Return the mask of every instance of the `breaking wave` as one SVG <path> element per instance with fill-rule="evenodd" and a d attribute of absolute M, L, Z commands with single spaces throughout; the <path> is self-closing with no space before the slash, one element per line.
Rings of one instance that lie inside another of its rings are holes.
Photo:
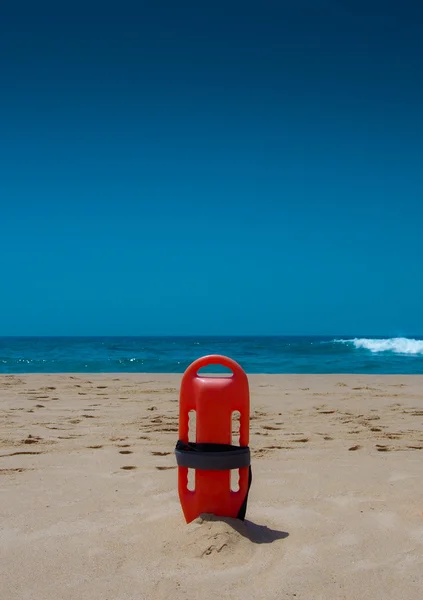
<path fill-rule="evenodd" d="M 419 340 L 406 338 L 388 338 L 382 339 L 360 338 L 354 338 L 356 339 L 342 340 L 335 340 L 336 342 L 348 344 L 353 344 L 358 349 L 365 349 L 374 353 L 385 352 L 390 352 L 400 354 L 419 355 L 423 355 L 423 340 Z"/>

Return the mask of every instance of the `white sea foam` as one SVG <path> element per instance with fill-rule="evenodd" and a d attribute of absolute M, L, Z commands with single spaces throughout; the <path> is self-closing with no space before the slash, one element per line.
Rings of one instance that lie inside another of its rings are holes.
<path fill-rule="evenodd" d="M 423 340 L 419 340 L 406 338 L 388 338 L 382 339 L 360 338 L 354 338 L 356 339 L 342 340 L 335 340 L 336 342 L 343 343 L 351 343 L 358 349 L 366 349 L 374 353 L 383 352 L 391 352 L 400 354 L 423 355 Z"/>

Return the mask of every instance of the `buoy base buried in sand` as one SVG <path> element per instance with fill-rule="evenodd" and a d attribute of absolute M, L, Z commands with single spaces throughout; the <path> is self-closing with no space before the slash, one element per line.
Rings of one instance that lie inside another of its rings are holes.
<path fill-rule="evenodd" d="M 178 491 L 182 509 L 187 523 L 191 522 L 201 514 L 207 514 L 244 520 L 252 478 L 249 443 L 249 423 L 250 415 L 248 378 L 240 365 L 231 359 L 220 355 L 209 355 L 194 361 L 187 369 L 182 378 L 180 393 L 179 436 L 175 450 L 178 467 Z M 218 364 L 230 369 L 233 374 L 229 377 L 208 377 L 197 374 L 200 369 L 211 364 Z M 240 446 L 232 445 L 232 415 L 236 410 L 240 412 Z M 189 442 L 189 411 L 196 411 L 196 442 Z M 232 469 L 239 469 L 239 489 L 235 491 L 231 490 L 230 479 Z M 195 490 L 188 490 L 188 468 L 195 469 Z"/>

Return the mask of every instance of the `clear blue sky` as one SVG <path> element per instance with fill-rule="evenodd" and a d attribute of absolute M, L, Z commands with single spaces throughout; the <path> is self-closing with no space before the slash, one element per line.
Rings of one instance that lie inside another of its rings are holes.
<path fill-rule="evenodd" d="M 0 20 L 0 254 L 1 258 L 0 335 L 309 334 L 364 333 L 394 335 L 423 334 L 423 13 L 418 3 L 313 1 L 283 2 L 168 2 L 141 2 L 137 12 L 117 3 L 115 11 L 97 7 L 57 13 L 4 10 Z"/>

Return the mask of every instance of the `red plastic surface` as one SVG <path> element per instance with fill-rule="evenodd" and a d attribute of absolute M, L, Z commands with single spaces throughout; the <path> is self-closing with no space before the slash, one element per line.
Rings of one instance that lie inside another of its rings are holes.
<path fill-rule="evenodd" d="M 227 357 L 218 355 L 209 355 L 194 361 L 186 370 L 181 381 L 179 413 L 179 439 L 186 443 L 189 435 L 189 411 L 196 410 L 196 443 L 213 443 L 232 444 L 232 412 L 240 411 L 240 446 L 249 445 L 249 425 L 250 417 L 249 386 L 247 376 L 239 364 Z M 178 490 L 180 501 L 186 522 L 189 523 L 203 513 L 236 518 L 248 489 L 249 467 L 239 468 L 239 491 L 232 491 L 230 484 L 230 471 L 217 471 L 195 470 L 195 490 L 188 490 L 188 468 L 178 466 Z M 227 367 L 233 372 L 229 377 L 202 376 L 197 373 L 200 369 L 212 363 Z"/>

